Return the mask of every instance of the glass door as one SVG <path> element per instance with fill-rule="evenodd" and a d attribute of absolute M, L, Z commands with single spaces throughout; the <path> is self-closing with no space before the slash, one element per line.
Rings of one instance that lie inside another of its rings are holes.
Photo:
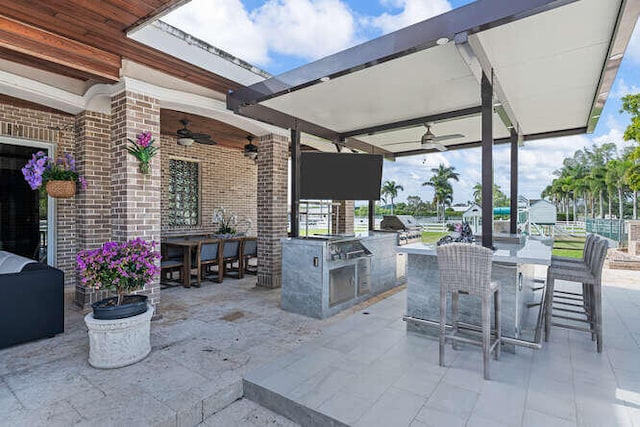
<path fill-rule="evenodd" d="M 48 225 L 50 221 L 48 198 L 43 186 L 40 190 L 32 190 L 25 180 L 21 170 L 36 151 L 43 151 L 48 154 L 50 149 L 40 144 L 36 146 L 29 146 L 18 143 L 12 143 L 0 142 L 0 249 L 43 262 L 48 264 L 49 234 Z"/>

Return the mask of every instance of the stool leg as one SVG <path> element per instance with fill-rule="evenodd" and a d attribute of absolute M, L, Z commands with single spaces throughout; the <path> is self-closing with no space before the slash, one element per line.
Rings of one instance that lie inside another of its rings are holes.
<path fill-rule="evenodd" d="M 501 351 L 501 300 L 500 287 L 494 292 L 494 321 L 496 333 L 496 339 L 500 342 L 496 345 L 495 354 L 495 360 L 499 360 Z"/>
<path fill-rule="evenodd" d="M 596 338 L 597 352 L 601 354 L 603 346 L 602 325 L 602 299 L 601 284 L 596 284 L 592 286 L 594 294 L 593 296 L 595 301 L 595 309 L 593 314 L 595 323 Z"/>
<path fill-rule="evenodd" d="M 547 342 L 549 338 L 550 334 L 550 328 L 552 320 L 552 310 L 554 287 L 554 279 L 549 269 L 547 273 L 547 279 L 546 283 L 547 289 L 546 299 L 544 308 L 545 312 L 544 328 L 545 342 Z"/>
<path fill-rule="evenodd" d="M 452 292 L 452 317 L 453 335 L 455 336 L 458 332 L 458 327 L 459 305 L 459 296 L 458 292 Z M 456 340 L 452 340 L 452 347 L 454 350 L 458 350 L 458 344 Z"/>
<path fill-rule="evenodd" d="M 439 350 L 439 365 L 444 366 L 445 337 L 446 311 L 446 292 L 441 289 L 440 302 L 440 319 Z"/>
<path fill-rule="evenodd" d="M 482 344 L 483 354 L 484 376 L 484 380 L 489 380 L 489 366 L 491 338 L 491 319 L 490 312 L 491 304 L 489 295 L 485 295 L 482 299 Z"/>

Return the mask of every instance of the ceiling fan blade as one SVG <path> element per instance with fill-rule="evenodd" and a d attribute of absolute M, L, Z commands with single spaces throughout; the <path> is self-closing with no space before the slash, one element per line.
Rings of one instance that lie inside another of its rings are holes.
<path fill-rule="evenodd" d="M 432 142 L 437 142 L 452 139 L 462 138 L 466 136 L 465 135 L 459 134 L 451 134 L 447 135 L 437 136 L 432 139 Z"/>
<path fill-rule="evenodd" d="M 442 144 L 435 142 L 429 142 L 431 143 L 426 143 L 421 145 L 421 148 L 426 149 L 435 149 L 439 151 L 446 151 L 447 149 L 447 147 Z"/>
<path fill-rule="evenodd" d="M 413 140 L 415 141 L 410 141 L 398 142 L 386 144 L 382 144 L 382 146 L 400 145 L 403 144 L 411 144 L 411 143 L 415 144 L 420 142 L 421 141 L 417 141 Z"/>
<path fill-rule="evenodd" d="M 203 139 L 210 138 L 212 137 L 208 134 L 192 132 L 191 135 L 192 138 L 197 139 L 201 138 Z"/>

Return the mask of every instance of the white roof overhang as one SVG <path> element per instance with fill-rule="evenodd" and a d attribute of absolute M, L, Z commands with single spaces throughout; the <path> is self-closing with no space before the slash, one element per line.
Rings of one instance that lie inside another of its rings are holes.
<path fill-rule="evenodd" d="M 479 0 L 471 4 L 370 41 L 229 94 L 226 105 L 237 113 L 287 128 L 292 128 L 361 150 L 393 157 L 434 151 L 422 149 L 419 141 L 427 122 L 436 136 L 456 134 L 463 135 L 441 142 L 450 149 L 478 146 L 481 140 L 481 78 L 483 73 L 493 78 L 494 106 L 494 138 L 497 143 L 509 141 L 511 129 L 516 129 L 522 139 L 536 139 L 589 132 L 594 130 L 640 12 L 640 0 Z"/>

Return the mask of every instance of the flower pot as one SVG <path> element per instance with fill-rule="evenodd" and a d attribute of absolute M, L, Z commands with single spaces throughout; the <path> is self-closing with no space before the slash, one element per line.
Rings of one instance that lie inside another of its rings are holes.
<path fill-rule="evenodd" d="M 95 319 L 93 313 L 87 314 L 84 319 L 88 330 L 90 345 L 89 357 L 88 361 L 91 366 L 104 369 L 124 367 L 135 363 L 145 358 L 150 352 L 150 324 L 154 311 L 152 306 L 148 305 L 147 310 L 141 314 L 120 319 L 106 320 Z"/>
<path fill-rule="evenodd" d="M 151 171 L 149 162 L 140 161 L 139 168 L 140 173 L 144 174 L 145 175 L 149 175 Z"/>
<path fill-rule="evenodd" d="M 70 181 L 54 180 L 46 183 L 46 190 L 49 196 L 56 198 L 69 198 L 74 196 L 76 192 L 76 181 Z"/>
<path fill-rule="evenodd" d="M 118 297 L 107 298 L 92 304 L 94 319 L 101 320 L 109 320 L 126 318 L 144 313 L 147 309 L 147 295 L 126 295 L 123 299 L 123 304 L 116 306 Z"/>

